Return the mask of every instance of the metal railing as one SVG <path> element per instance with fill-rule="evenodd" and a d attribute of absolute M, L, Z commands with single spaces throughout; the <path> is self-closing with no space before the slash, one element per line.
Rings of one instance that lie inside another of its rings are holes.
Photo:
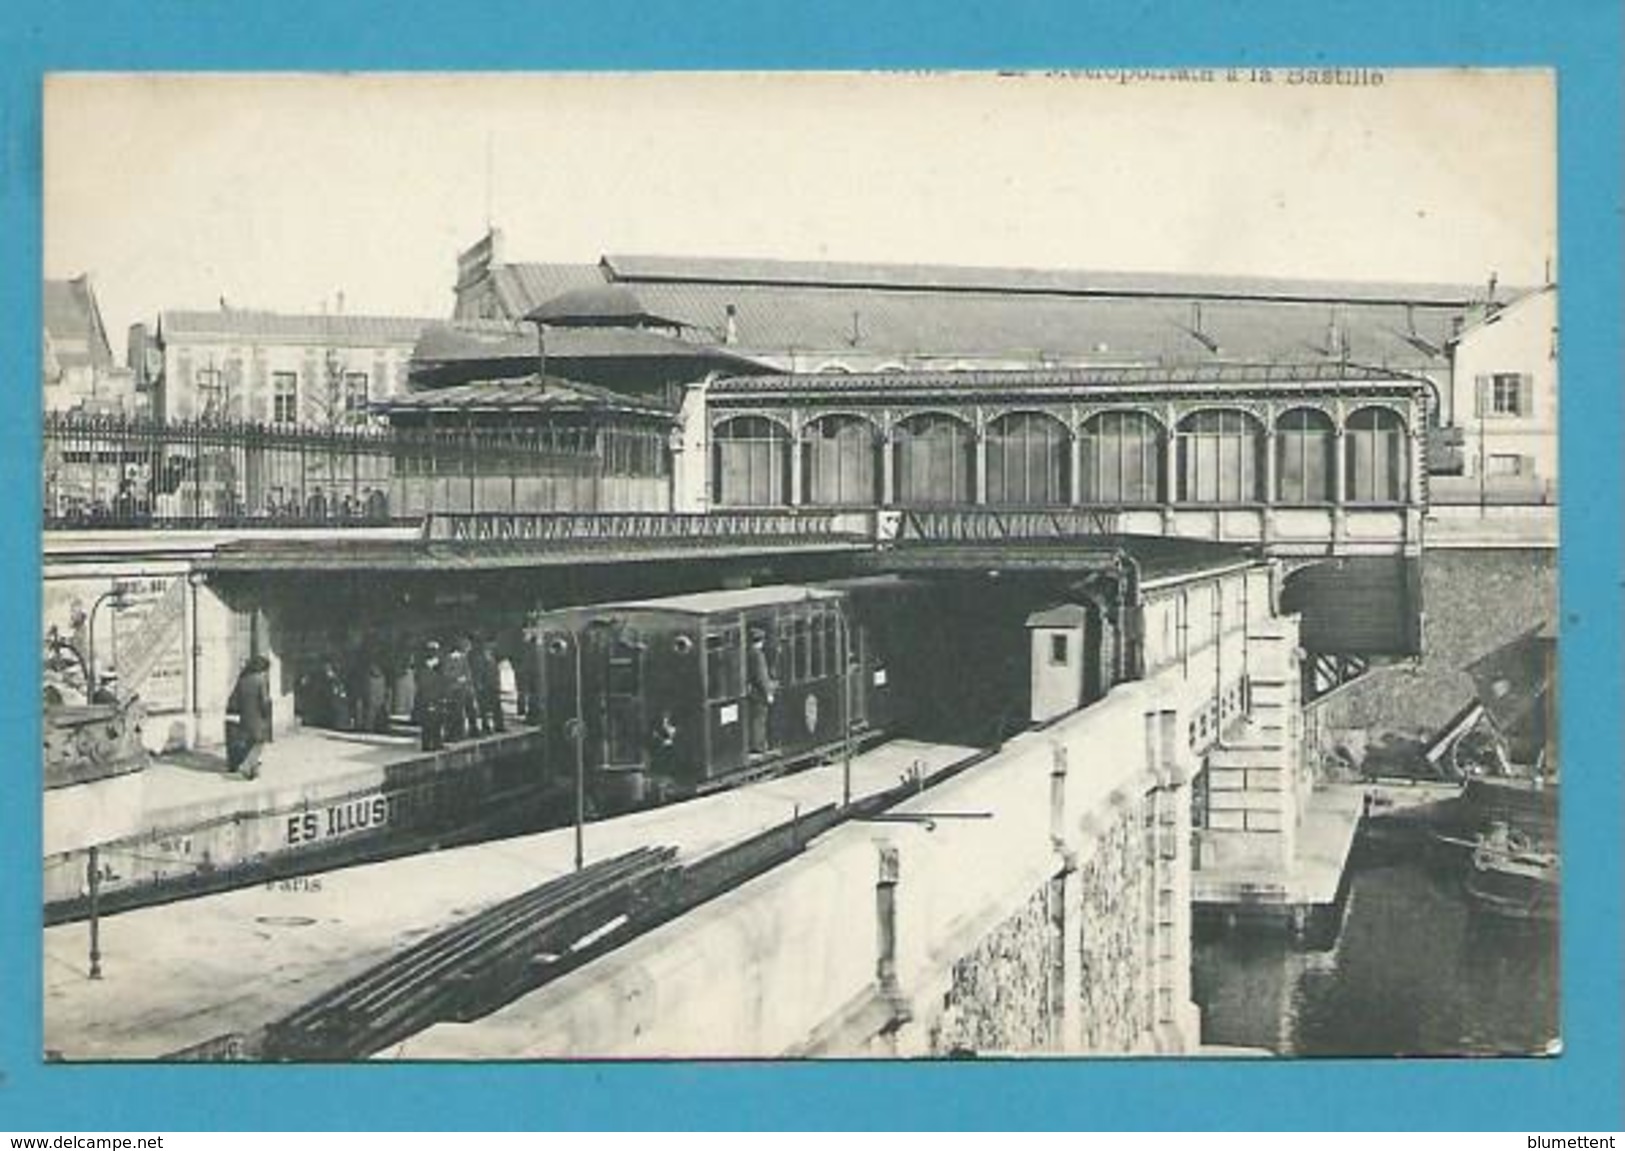
<path fill-rule="evenodd" d="M 894 541 L 898 543 L 968 543 L 1019 540 L 1060 540 L 1113 535 L 1120 529 L 1120 510 L 1110 508 L 1070 508 L 1021 510 L 978 508 L 952 508 L 948 509 L 904 509 L 899 512 Z"/>
<path fill-rule="evenodd" d="M 775 539 L 802 541 L 866 541 L 869 533 L 853 531 L 848 524 L 850 516 L 818 511 L 746 512 L 719 511 L 699 513 L 433 513 L 426 521 L 424 533 L 427 539 L 445 542 L 527 541 L 555 543 L 724 541 Z"/>
<path fill-rule="evenodd" d="M 46 414 L 43 427 L 44 521 L 47 528 L 375 526 L 417 522 L 433 511 L 531 504 L 569 509 L 629 498 L 621 488 L 664 489 L 670 464 L 664 431 L 640 427 L 446 428 L 400 429 L 367 424 L 318 427 L 209 420 L 172 421 L 74 412 Z"/>

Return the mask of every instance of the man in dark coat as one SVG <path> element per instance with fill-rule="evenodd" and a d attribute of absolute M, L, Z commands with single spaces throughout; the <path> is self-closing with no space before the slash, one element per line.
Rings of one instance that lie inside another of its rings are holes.
<path fill-rule="evenodd" d="M 678 756 L 678 729 L 669 710 L 663 712 L 651 730 L 649 742 L 649 758 L 650 772 L 655 778 L 656 789 L 669 789 L 675 785 L 679 767 Z"/>
<path fill-rule="evenodd" d="M 272 739 L 272 704 L 269 685 L 269 661 L 262 655 L 256 654 L 249 659 L 239 677 L 228 702 L 228 715 L 235 717 L 235 732 L 228 726 L 228 763 L 232 770 L 245 779 L 257 778 L 262 745 Z"/>
<path fill-rule="evenodd" d="M 485 734 L 505 732 L 505 723 L 502 706 L 500 664 L 493 639 L 486 635 L 470 654 L 471 670 L 475 689 L 480 727 Z"/>
<path fill-rule="evenodd" d="M 532 612 L 518 638 L 518 644 L 511 661 L 515 670 L 517 686 L 520 698 L 520 712 L 529 724 L 539 727 L 543 722 L 544 649 L 542 643 L 542 618 L 540 612 Z"/>
<path fill-rule="evenodd" d="M 747 659 L 747 689 L 749 700 L 748 733 L 748 747 L 751 754 L 762 754 L 768 750 L 769 736 L 769 714 L 776 697 L 777 683 L 773 680 L 766 650 L 765 634 L 761 630 L 752 628 Z"/>
<path fill-rule="evenodd" d="M 416 701 L 419 712 L 422 750 L 429 751 L 438 750 L 444 746 L 444 729 L 446 706 L 446 681 L 441 667 L 440 648 L 438 643 L 431 641 L 426 645 L 422 661 L 416 676 Z"/>
<path fill-rule="evenodd" d="M 378 733 L 387 733 L 390 728 L 389 685 L 380 661 L 375 658 L 367 661 L 361 701 L 361 712 L 356 724 L 357 730 Z"/>
<path fill-rule="evenodd" d="M 478 711 L 475 701 L 472 673 L 468 656 L 471 645 L 466 637 L 450 647 L 441 663 L 445 686 L 445 737 L 449 743 L 460 741 L 470 734 L 478 735 Z"/>

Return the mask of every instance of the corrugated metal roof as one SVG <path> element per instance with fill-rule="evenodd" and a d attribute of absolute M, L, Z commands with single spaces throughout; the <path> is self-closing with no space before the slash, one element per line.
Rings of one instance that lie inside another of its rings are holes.
<path fill-rule="evenodd" d="M 233 308 L 201 311 L 165 311 L 159 317 L 159 332 L 164 339 L 268 340 L 307 343 L 329 343 L 370 346 L 381 344 L 411 345 L 428 325 L 443 322 L 429 318 L 338 314 L 290 314 Z"/>
<path fill-rule="evenodd" d="M 658 401 L 640 396 L 619 393 L 590 384 L 549 377 L 544 381 L 534 374 L 520 377 L 486 380 L 398 396 L 378 403 L 375 407 L 383 412 L 462 411 L 555 412 L 578 411 L 608 411 L 666 417 L 675 414 Z"/>
<path fill-rule="evenodd" d="M 745 354 L 811 353 L 898 356 L 1098 359 L 1102 361 L 1300 360 L 1308 355 L 1337 356 L 1414 369 L 1445 367 L 1444 349 L 1471 290 L 1428 286 L 1340 284 L 1298 284 L 1305 298 L 1285 294 L 1284 282 L 1173 276 L 1159 277 L 953 269 L 891 268 L 885 276 L 864 265 L 784 265 L 753 261 L 702 261 L 617 257 L 607 266 L 626 271 L 645 308 L 724 342 L 732 307 L 735 338 L 728 345 Z M 589 265 L 498 265 L 492 273 L 513 289 L 515 314 L 530 311 L 563 284 L 604 277 L 602 269 Z M 811 269 L 804 280 L 784 271 L 774 280 L 764 269 Z"/>
<path fill-rule="evenodd" d="M 497 292 L 511 316 L 517 317 L 526 314 L 545 301 L 568 291 L 602 286 L 610 281 L 601 266 L 592 264 L 511 263 L 491 265 L 491 275 Z"/>
<path fill-rule="evenodd" d="M 1471 285 L 1316 280 L 1175 273 L 774 260 L 746 258 L 609 255 L 601 263 L 615 280 L 625 282 L 656 281 L 793 286 L 860 287 L 1008 293 L 1356 302 L 1425 303 L 1461 307 L 1472 301 L 1481 288 Z"/>

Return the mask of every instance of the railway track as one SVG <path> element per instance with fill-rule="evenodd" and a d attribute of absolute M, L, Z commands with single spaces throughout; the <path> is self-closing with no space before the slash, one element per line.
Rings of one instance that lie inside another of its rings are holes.
<path fill-rule="evenodd" d="M 267 1026 L 259 1047 L 260 1058 L 284 1061 L 325 1061 L 364 1058 L 438 1021 L 474 1018 L 584 962 L 619 942 L 619 936 L 662 902 L 656 889 L 669 885 L 676 858 L 675 848 L 643 848 L 596 864 L 513 897 L 423 941 L 321 995 Z"/>
<path fill-rule="evenodd" d="M 994 749 L 986 749 L 928 774 L 910 773 L 893 787 L 845 806 L 825 805 L 690 862 L 679 863 L 675 847 L 643 847 L 548 882 L 474 914 L 373 966 L 253 1033 L 223 1035 L 166 1057 L 173 1060 L 345 1061 L 366 1058 L 439 1022 L 465 1022 L 482 1017 L 647 931 L 787 861 L 822 834 L 849 820 L 883 819 L 890 808 L 985 759 Z"/>

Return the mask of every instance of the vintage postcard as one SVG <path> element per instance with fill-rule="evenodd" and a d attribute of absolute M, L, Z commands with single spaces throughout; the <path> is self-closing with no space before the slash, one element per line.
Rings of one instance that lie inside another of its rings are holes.
<path fill-rule="evenodd" d="M 542 1060 L 1555 1054 L 1559 1049 L 1556 649 L 1559 495 L 1555 74 L 1545 71 L 1252 67 L 999 74 L 51 74 L 45 84 L 42 517 L 44 1043 L 49 1060 Z"/>

